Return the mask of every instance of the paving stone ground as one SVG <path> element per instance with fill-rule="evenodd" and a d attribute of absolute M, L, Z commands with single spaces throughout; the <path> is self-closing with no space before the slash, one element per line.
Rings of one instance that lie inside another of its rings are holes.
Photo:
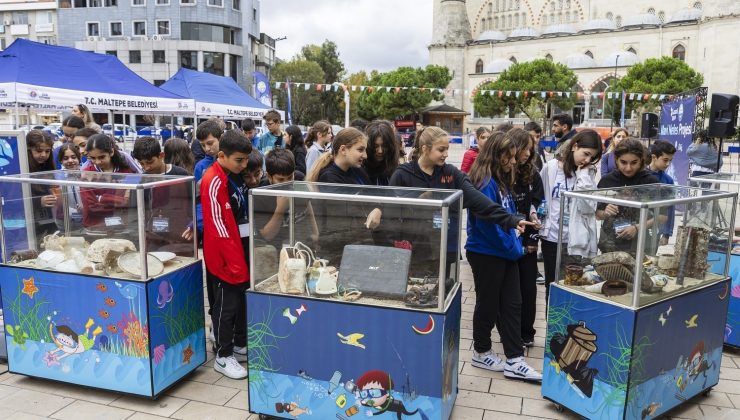
<path fill-rule="evenodd" d="M 51 382 L 8 373 L 6 365 L 0 363 L 0 419 L 109 419 L 150 420 L 167 418 L 184 419 L 258 419 L 257 415 L 250 414 L 247 405 L 247 381 L 235 381 L 224 377 L 212 369 L 213 354 L 209 353 L 208 362 L 156 400 L 152 400 Z M 552 403 L 542 399 L 539 386 L 505 379 L 502 373 L 496 373 L 473 367 L 470 362 L 472 343 L 472 317 L 475 300 L 471 270 L 465 261 L 462 265 L 463 300 L 460 345 L 459 392 L 451 419 L 458 420 L 488 420 L 521 418 L 570 419 L 579 417 L 572 414 L 557 412 Z M 722 357 L 720 381 L 707 397 L 700 396 L 669 412 L 664 418 L 687 419 L 740 419 L 740 352 L 725 350 Z M 544 315 L 544 286 L 538 286 L 538 309 L 536 323 L 537 334 L 534 346 L 527 355 L 530 364 L 541 369 L 544 349 L 545 322 Z M 452 148 L 450 162 L 459 164 L 462 153 L 461 148 Z M 494 349 L 503 352 L 498 335 L 494 332 Z"/>

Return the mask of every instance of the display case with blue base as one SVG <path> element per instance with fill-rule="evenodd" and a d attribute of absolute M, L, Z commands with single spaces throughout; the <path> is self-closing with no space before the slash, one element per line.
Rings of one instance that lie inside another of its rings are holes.
<path fill-rule="evenodd" d="M 725 264 L 718 274 L 710 270 L 708 248 L 725 241 L 725 259 L 729 251 L 727 228 L 717 228 L 712 221 L 719 215 L 733 221 L 737 194 L 658 184 L 596 191 L 565 192 L 561 201 L 561 215 L 566 205 L 571 206 L 569 225 L 560 220 L 560 239 L 575 232 L 586 232 L 573 224 L 579 217 L 590 216 L 599 233 L 598 239 L 584 236 L 562 243 L 557 263 L 559 280 L 550 285 L 543 373 L 542 396 L 556 403 L 558 409 L 566 408 L 589 419 L 645 419 L 658 417 L 697 395 L 708 392 L 719 380 L 725 323 L 730 294 L 730 281 Z M 667 244 L 673 251 L 669 256 L 666 249 L 656 246 L 670 216 L 675 216 L 676 229 Z M 572 243 L 586 243 L 593 238 L 598 250 L 590 254 Z M 622 227 L 615 230 L 615 217 Z M 634 232 L 634 236 L 628 240 L 624 235 Z"/>
<path fill-rule="evenodd" d="M 31 248 L 6 254 L 7 258 L 0 263 L 0 289 L 10 372 L 39 378 L 147 397 L 155 397 L 201 365 L 206 360 L 203 300 L 203 271 L 201 261 L 195 258 L 195 243 L 188 241 L 168 242 L 168 235 L 145 221 L 166 213 L 172 226 L 183 221 L 177 217 L 178 210 L 159 212 L 156 205 L 176 205 L 192 209 L 192 195 L 186 193 L 192 186 L 192 179 L 153 179 L 139 175 L 129 175 L 130 179 L 106 190 L 130 188 L 148 200 L 137 200 L 115 210 L 116 217 L 131 217 L 130 224 L 138 227 L 139 240 L 122 228 L 108 232 L 115 238 L 100 237 L 83 228 L 75 230 L 67 212 L 59 212 L 59 231 L 29 240 Z M 66 194 L 72 194 L 74 188 L 94 188 L 88 180 L 71 180 L 70 175 L 51 172 L 33 179 L 34 175 L 22 175 L 14 178 L 0 177 L 0 186 L 27 181 L 35 193 L 49 180 L 59 181 Z M 27 207 L 39 198 L 33 195 L 18 202 L 4 199 L 2 209 Z M 139 255 L 145 253 L 148 257 L 145 265 L 139 265 Z M 37 218 L 28 222 L 39 233 Z M 4 219 L 0 210 L 0 224 L 5 228 Z M 101 182 L 94 187 L 108 187 L 107 183 Z M 3 236 L 1 242 L 5 250 L 7 238 Z M 162 226 L 164 215 L 155 225 Z"/>
<path fill-rule="evenodd" d="M 251 253 L 253 286 L 247 292 L 249 410 L 264 417 L 322 419 L 344 419 L 371 416 L 382 419 L 449 419 L 457 394 L 462 290 L 459 281 L 459 234 L 461 205 L 460 192 L 297 183 L 250 190 L 250 220 L 253 230 Z M 370 232 L 362 225 L 372 210 L 379 209 L 384 213 L 378 226 Z M 270 221 L 280 220 L 283 228 L 271 231 Z M 330 237 L 331 243 L 322 242 L 322 235 Z M 323 225 L 328 215 L 332 226 Z M 293 224 L 298 216 L 302 226 Z M 279 244 L 283 257 L 277 258 Z M 314 285 L 315 271 L 320 273 Z M 309 228 L 316 222 L 317 231 Z"/>
<path fill-rule="evenodd" d="M 729 275 L 732 280 L 725 333 L 725 345 L 736 348 L 740 348 L 740 255 L 736 254 L 740 251 L 740 241 L 734 238 L 732 251 L 729 257 Z M 716 173 L 689 178 L 690 185 L 700 186 L 732 192 L 740 192 L 740 174 L 734 173 Z M 710 270 L 715 273 L 721 273 L 727 261 L 724 250 L 710 250 L 709 262 L 711 265 Z M 717 220 L 721 224 L 727 224 L 727 220 Z M 738 229 L 736 226 L 733 231 L 737 234 Z"/>

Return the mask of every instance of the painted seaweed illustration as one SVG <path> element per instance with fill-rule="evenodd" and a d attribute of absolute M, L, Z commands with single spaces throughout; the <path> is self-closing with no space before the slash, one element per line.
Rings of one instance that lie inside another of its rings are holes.
<path fill-rule="evenodd" d="M 203 328 L 203 308 L 202 303 L 198 305 L 194 296 L 189 295 L 178 297 L 183 303 L 178 311 L 173 304 L 167 305 L 151 316 L 153 320 L 158 320 L 158 325 L 164 324 L 164 329 L 167 336 L 167 347 L 171 347 L 184 340 L 196 331 Z"/>
<path fill-rule="evenodd" d="M 556 334 L 567 335 L 567 326 L 573 324 L 577 324 L 577 320 L 572 316 L 574 304 L 571 299 L 559 305 L 548 308 L 548 316 L 546 337 L 545 344 L 545 354 L 552 358 L 553 356 L 552 352 L 550 348 L 550 343 L 552 339 Z"/>
<path fill-rule="evenodd" d="M 289 337 L 275 334 L 271 327 L 272 321 L 275 316 L 278 312 L 271 309 L 271 300 L 262 321 L 256 321 L 252 316 L 248 322 L 248 334 L 249 384 L 250 392 L 255 391 L 264 402 L 275 398 L 279 395 L 272 395 L 268 390 L 277 388 L 271 379 L 269 379 L 263 372 L 276 372 L 278 369 L 273 366 L 272 358 L 270 354 L 278 348 L 277 341 Z"/>
<path fill-rule="evenodd" d="M 24 344 L 25 340 L 29 340 L 41 342 L 50 338 L 48 334 L 47 325 L 45 321 L 51 311 L 44 311 L 44 307 L 49 303 L 38 295 L 38 289 L 33 284 L 33 278 L 26 279 L 22 282 L 16 273 L 18 288 L 18 293 L 15 299 L 9 302 L 9 310 L 16 322 L 16 325 L 6 324 L 6 330 L 17 344 Z M 29 280 L 31 286 L 35 289 L 28 293 L 28 288 Z"/>

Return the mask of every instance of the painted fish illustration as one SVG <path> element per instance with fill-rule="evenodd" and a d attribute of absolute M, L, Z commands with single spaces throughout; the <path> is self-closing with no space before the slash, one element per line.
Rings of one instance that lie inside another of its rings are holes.
<path fill-rule="evenodd" d="M 698 326 L 697 322 L 698 318 L 698 314 L 693 314 L 690 319 L 685 321 L 686 327 L 687 328 L 694 328 Z"/>
<path fill-rule="evenodd" d="M 363 338 L 365 334 L 358 333 L 354 333 L 344 336 L 339 333 L 336 334 L 340 339 L 340 343 L 362 348 L 360 349 L 365 349 L 365 345 L 358 341 Z"/>
<path fill-rule="evenodd" d="M 99 283 L 96 285 L 96 289 L 101 292 L 106 292 L 107 290 L 107 286 L 103 283 Z"/>
<path fill-rule="evenodd" d="M 194 354 L 194 352 L 190 343 L 188 343 L 188 346 L 184 349 L 182 353 L 183 359 L 183 364 L 187 364 L 190 363 L 191 358 Z"/>
<path fill-rule="evenodd" d="M 641 417 L 643 420 L 647 417 L 650 416 L 654 416 L 655 412 L 660 408 L 662 404 L 660 403 L 654 402 L 652 403 L 642 410 Z"/>
<path fill-rule="evenodd" d="M 116 305 L 116 301 L 112 298 L 110 297 L 106 297 L 104 301 L 105 304 L 112 307 Z"/>
<path fill-rule="evenodd" d="M 665 324 L 667 320 L 664 316 L 662 312 L 659 316 L 658 320 L 661 324 L 661 326 L 665 326 Z"/>
<path fill-rule="evenodd" d="M 108 319 L 110 315 L 108 311 L 101 309 L 99 312 L 99 314 L 102 318 L 107 319 Z"/>
<path fill-rule="evenodd" d="M 117 326 L 113 324 L 109 324 L 107 327 L 107 330 L 112 333 L 118 333 L 118 328 Z"/>
<path fill-rule="evenodd" d="M 295 310 L 297 311 L 295 311 L 298 316 L 303 315 L 301 314 L 307 311 L 307 307 L 305 304 L 301 304 L 301 306 L 300 307 Z"/>
<path fill-rule="evenodd" d="M 669 306 L 668 310 L 666 312 L 667 317 L 672 311 L 672 306 Z"/>
<path fill-rule="evenodd" d="M 161 309 L 165 307 L 167 303 L 171 302 L 174 296 L 174 291 L 172 286 L 167 280 L 162 280 L 159 285 L 158 288 L 157 306 Z"/>
<path fill-rule="evenodd" d="M 166 349 L 164 344 L 160 344 L 154 348 L 154 356 L 153 360 L 155 364 L 157 364 L 161 362 L 164 358 Z"/>
<path fill-rule="evenodd" d="M 292 326 L 293 325 L 297 322 L 297 317 L 292 315 L 290 311 L 290 308 L 285 308 L 282 314 L 284 317 L 288 318 Z"/>
<path fill-rule="evenodd" d="M 115 284 L 118 288 L 121 295 L 125 297 L 127 299 L 134 299 L 138 294 L 138 288 L 135 286 L 131 284 L 124 286 L 120 283 L 116 281 Z"/>

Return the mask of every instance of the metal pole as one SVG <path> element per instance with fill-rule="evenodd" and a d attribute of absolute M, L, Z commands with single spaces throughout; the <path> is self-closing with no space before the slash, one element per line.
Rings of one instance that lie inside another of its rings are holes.
<path fill-rule="evenodd" d="M 136 189 L 137 199 L 138 232 L 140 247 L 141 281 L 147 281 L 148 277 L 147 251 L 146 234 L 145 225 L 146 227 L 145 210 L 144 206 L 145 202 L 145 193 L 143 189 Z"/>
<path fill-rule="evenodd" d="M 647 224 L 648 209 L 642 208 L 640 210 L 638 237 L 636 255 L 635 274 L 633 288 L 633 298 L 632 305 L 635 309 L 639 306 L 639 302 L 643 269 L 643 263 L 645 252 L 645 238 L 647 231 L 646 222 Z"/>
<path fill-rule="evenodd" d="M 444 206 L 441 211 L 442 223 L 441 237 L 440 239 L 441 243 L 440 250 L 440 260 L 438 282 L 438 309 L 440 312 L 444 308 L 446 279 L 447 275 L 446 265 L 448 230 L 449 210 L 449 206 Z"/>
<path fill-rule="evenodd" d="M 611 107 L 610 124 L 610 132 L 611 132 L 613 128 L 614 118 L 614 102 L 612 99 L 611 103 L 612 109 Z M 618 60 L 620 56 L 618 53 L 616 56 L 615 62 L 614 73 L 614 84 L 618 83 L 617 82 L 617 70 Z"/>
<path fill-rule="evenodd" d="M 723 275 L 727 276 L 729 272 L 731 253 L 732 243 L 732 239 L 734 235 L 736 215 L 737 203 L 738 197 L 737 195 L 732 198 L 733 203 L 731 217 L 731 221 L 729 226 L 730 230 L 728 237 L 728 245 L 726 249 L 725 266 Z"/>
<path fill-rule="evenodd" d="M 344 90 L 345 112 L 345 128 L 349 127 L 350 109 L 350 97 L 349 90 L 346 85 L 345 87 L 344 85 Z"/>
<path fill-rule="evenodd" d="M 1 261 L 3 264 L 7 263 L 7 251 L 6 247 L 5 234 L 0 235 L 0 243 Z M 0 197 L 0 228 L 4 227 L 3 211 L 5 199 L 2 197 Z"/>
<path fill-rule="evenodd" d="M 196 190 L 197 184 L 193 178 L 190 185 L 191 189 L 192 218 L 193 242 L 194 257 L 197 261 L 199 255 L 198 254 L 198 232 L 196 216 L 196 201 L 195 199 L 197 192 Z"/>
<path fill-rule="evenodd" d="M 251 189 L 248 193 L 248 203 L 250 227 L 250 233 L 249 231 L 250 239 L 250 243 L 248 251 L 249 253 L 249 268 L 248 266 L 250 277 L 250 289 L 254 290 L 256 285 L 254 275 L 255 270 L 254 269 L 255 262 L 254 255 L 254 249 L 255 227 L 255 223 L 253 223 L 254 217 L 253 195 Z"/>
<path fill-rule="evenodd" d="M 64 235 L 66 237 L 70 236 L 70 227 L 69 206 L 68 193 L 70 187 L 69 187 L 65 185 L 61 186 L 62 196 L 63 213 Z M 76 187 L 71 187 L 73 189 Z M 73 192 L 74 195 L 74 189 Z"/>

